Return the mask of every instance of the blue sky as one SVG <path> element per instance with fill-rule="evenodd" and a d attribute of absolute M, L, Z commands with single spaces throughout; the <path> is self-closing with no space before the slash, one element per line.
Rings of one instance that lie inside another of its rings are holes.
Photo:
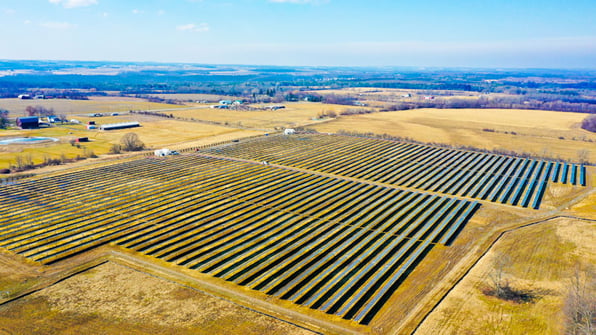
<path fill-rule="evenodd" d="M 596 0 L 450 0 L 405 1 L 401 0 L 223 0 L 1 0 L 0 5 L 0 59 L 36 59 L 179 62 L 226 64 L 372 66 L 592 68 L 596 68 Z"/>

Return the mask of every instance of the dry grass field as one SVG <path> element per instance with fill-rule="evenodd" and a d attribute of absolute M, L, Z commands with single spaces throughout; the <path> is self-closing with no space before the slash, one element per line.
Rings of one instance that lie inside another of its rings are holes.
<path fill-rule="evenodd" d="M 161 279 L 112 262 L 108 262 L 67 279 L 16 301 L 0 306 L 0 333 L 5 334 L 117 334 L 277 334 L 298 335 L 315 334 L 310 331 L 256 312 L 197 290 Z"/>
<path fill-rule="evenodd" d="M 92 153 L 96 155 L 106 155 L 112 145 L 118 143 L 124 134 L 131 132 L 136 133 L 149 149 L 154 148 L 168 147 L 179 148 L 206 144 L 252 136 L 263 132 L 233 128 L 201 123 L 179 121 L 135 114 L 122 113 L 118 116 L 88 117 L 89 113 L 101 113 L 108 114 L 136 109 L 164 109 L 178 108 L 182 106 L 149 103 L 135 99 L 130 101 L 115 100 L 111 98 L 101 98 L 97 100 L 82 101 L 74 100 L 34 100 L 0 99 L 0 107 L 11 111 L 10 117 L 21 115 L 25 108 L 30 105 L 41 105 L 47 108 L 54 108 L 57 114 L 66 113 L 70 119 L 75 118 L 82 124 L 58 124 L 53 127 L 28 130 L 13 129 L 9 130 L 0 130 L 0 138 L 27 137 L 49 137 L 58 139 L 58 142 L 21 145 L 0 145 L 0 168 L 7 168 L 15 164 L 17 155 L 26 158 L 30 157 L 34 164 L 39 164 L 47 158 L 51 159 L 83 157 L 87 157 Z M 89 121 L 94 121 L 99 125 L 135 121 L 140 123 L 141 127 L 108 131 L 94 130 L 87 130 L 85 124 Z M 78 147 L 71 145 L 70 141 L 80 137 L 88 137 L 90 141 L 83 143 Z"/>
<path fill-rule="evenodd" d="M 42 106 L 49 109 L 54 109 L 56 115 L 64 114 L 74 119 L 76 114 L 101 113 L 109 113 L 125 112 L 131 110 L 168 109 L 186 107 L 182 105 L 174 105 L 148 102 L 142 99 L 113 97 L 95 97 L 88 100 L 78 100 L 58 99 L 36 100 L 6 99 L 0 99 L 0 109 L 10 111 L 9 117 L 25 116 L 25 110 L 27 106 Z"/>
<path fill-rule="evenodd" d="M 217 102 L 221 100 L 241 100 L 244 98 L 240 97 L 231 96 L 212 94 L 156 94 L 151 96 L 156 96 L 163 99 L 170 99 L 182 101 L 193 101 L 191 102 L 200 101 Z"/>
<path fill-rule="evenodd" d="M 596 160 L 596 134 L 583 130 L 578 126 L 587 114 L 560 112 L 524 110 L 474 109 L 419 109 L 413 110 L 378 113 L 363 115 L 342 116 L 336 120 L 313 126 L 319 132 L 336 132 L 340 130 L 367 132 L 412 138 L 417 141 L 443 143 L 461 146 L 470 146 L 488 149 L 500 149 L 578 161 L 579 151 L 590 151 L 590 161 Z M 484 131 L 485 128 L 493 131 Z"/>
<path fill-rule="evenodd" d="M 419 328 L 416 334 L 560 334 L 564 332 L 565 318 L 563 307 L 571 285 L 571 279 L 577 267 L 584 270 L 594 266 L 596 262 L 596 223 L 562 218 L 519 229 L 505 234 L 475 266 L 472 270 L 448 295 Z M 504 267 L 505 277 L 511 286 L 519 290 L 527 290 L 535 295 L 535 302 L 518 303 L 505 301 L 485 295 L 482 291 L 491 285 L 491 275 L 495 270 L 495 258 L 510 257 L 510 263 Z M 594 278 L 582 278 L 587 281 Z"/>
<path fill-rule="evenodd" d="M 302 102 L 298 103 L 294 103 L 251 105 L 254 107 L 261 107 L 275 105 L 283 105 L 287 108 L 277 110 L 249 111 L 204 108 L 190 109 L 168 112 L 177 117 L 218 122 L 240 127 L 249 128 L 262 129 L 272 131 L 277 127 L 290 128 L 312 124 L 321 122 L 321 120 L 314 120 L 321 114 L 327 111 L 333 111 L 338 113 L 350 107 L 346 106 L 307 102 Z"/>

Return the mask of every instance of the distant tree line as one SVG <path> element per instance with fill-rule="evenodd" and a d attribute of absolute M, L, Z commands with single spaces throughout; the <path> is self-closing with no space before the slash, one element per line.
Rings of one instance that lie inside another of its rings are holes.
<path fill-rule="evenodd" d="M 547 110 L 567 112 L 586 113 L 596 113 L 596 104 L 584 103 L 574 103 L 559 101 L 526 100 L 523 96 L 516 96 L 514 97 L 505 97 L 491 98 L 481 97 L 477 99 L 456 99 L 458 98 L 442 99 L 438 98 L 433 100 L 399 102 L 392 105 L 382 111 L 394 111 L 427 108 L 449 109 L 452 108 L 469 108 L 488 109 L 492 108 L 503 109 L 518 109 L 541 110 Z"/>

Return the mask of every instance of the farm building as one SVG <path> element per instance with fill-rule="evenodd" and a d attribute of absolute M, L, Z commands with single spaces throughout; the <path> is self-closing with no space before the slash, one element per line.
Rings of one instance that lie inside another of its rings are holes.
<path fill-rule="evenodd" d="M 21 94 L 17 96 L 19 97 L 18 98 L 23 100 L 30 99 L 32 98 L 30 94 Z"/>
<path fill-rule="evenodd" d="M 127 122 L 125 123 L 109 124 L 101 125 L 100 128 L 102 130 L 110 130 L 123 129 L 127 128 L 138 127 L 140 126 L 139 122 Z"/>
<path fill-rule="evenodd" d="M 48 116 L 47 118 L 48 122 L 53 123 L 59 122 L 62 120 L 59 117 L 55 116 Z"/>
<path fill-rule="evenodd" d="M 290 128 L 284 130 L 284 135 L 290 135 L 295 134 L 295 130 Z"/>
<path fill-rule="evenodd" d="M 17 126 L 23 129 L 39 128 L 39 117 L 35 116 L 33 117 L 17 117 L 16 122 Z"/>

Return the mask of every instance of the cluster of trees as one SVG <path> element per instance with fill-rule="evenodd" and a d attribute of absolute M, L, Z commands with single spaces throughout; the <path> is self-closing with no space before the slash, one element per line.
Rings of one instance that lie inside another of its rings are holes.
<path fill-rule="evenodd" d="M 581 128 L 591 132 L 596 132 L 596 114 L 592 114 L 588 116 L 582 121 Z"/>
<path fill-rule="evenodd" d="M 7 128 L 9 124 L 8 115 L 8 111 L 4 110 L 0 110 L 0 129 L 5 129 Z"/>
<path fill-rule="evenodd" d="M 40 116 L 40 117 L 56 115 L 53 108 L 47 108 L 43 106 L 26 106 L 25 110 L 28 116 Z"/>
<path fill-rule="evenodd" d="M 140 139 L 136 133 L 126 133 L 121 139 L 119 144 L 113 144 L 109 151 L 110 154 L 118 154 L 124 151 L 132 152 L 135 151 L 140 151 L 144 150 L 146 146 Z"/>

